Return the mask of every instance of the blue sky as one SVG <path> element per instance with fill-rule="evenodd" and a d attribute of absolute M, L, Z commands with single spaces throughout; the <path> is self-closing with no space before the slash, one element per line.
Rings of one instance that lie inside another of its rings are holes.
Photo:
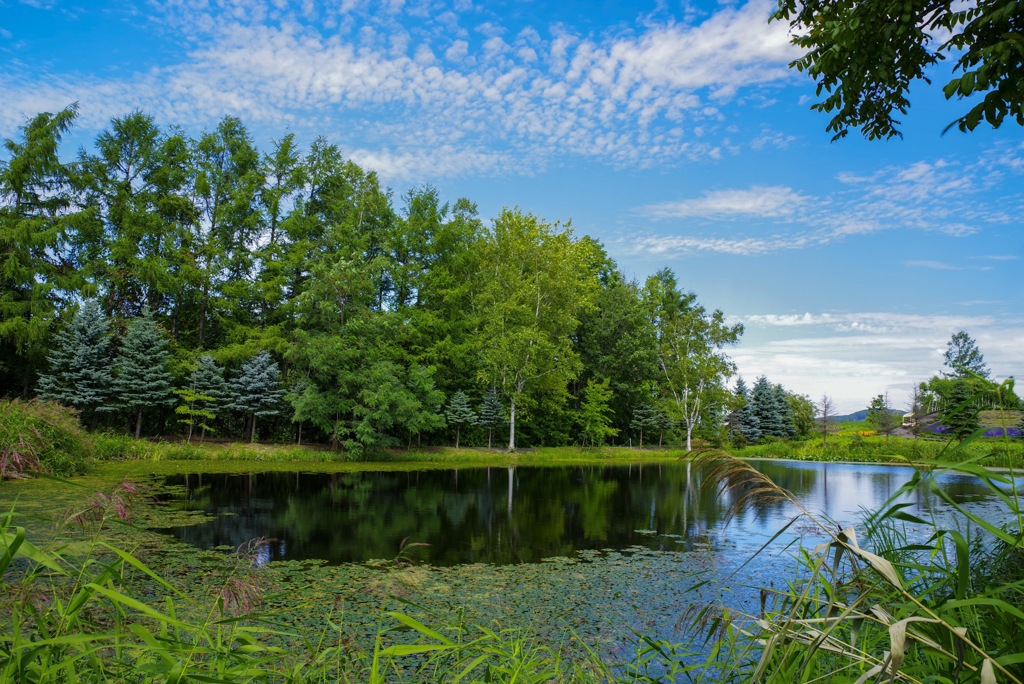
<path fill-rule="evenodd" d="M 906 407 L 910 386 L 939 372 L 947 340 L 960 328 L 974 336 L 996 378 L 1024 374 L 1024 230 L 1024 134 L 1018 126 L 941 134 L 968 104 L 943 100 L 940 87 L 950 76 L 944 64 L 932 74 L 934 86 L 915 85 L 901 140 L 867 142 L 857 133 L 831 143 L 826 116 L 811 112 L 814 84 L 786 66 L 796 55 L 783 24 L 767 22 L 771 2 L 477 2 L 473 0 L 333 0 L 138 0 L 128 1 L 0 0 L 0 137 L 13 138 L 28 116 L 80 102 L 80 118 L 67 152 L 88 145 L 110 120 L 138 108 L 197 134 L 228 114 L 243 119 L 261 148 L 290 130 L 305 142 L 322 133 L 362 166 L 375 169 L 397 195 L 423 183 L 433 185 L 450 201 L 465 196 L 478 203 L 483 217 L 495 217 L 502 205 L 516 205 L 552 221 L 571 219 L 577 232 L 599 238 L 627 274 L 641 280 L 665 265 L 709 308 L 719 308 L 747 329 L 732 355 L 748 383 L 761 374 L 815 400 L 828 393 L 844 412 L 858 410 L 883 391 L 897 408 Z"/>

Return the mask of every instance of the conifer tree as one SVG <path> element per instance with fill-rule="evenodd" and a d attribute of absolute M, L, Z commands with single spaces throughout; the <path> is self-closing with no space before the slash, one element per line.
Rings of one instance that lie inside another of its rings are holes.
<path fill-rule="evenodd" d="M 892 410 L 887 393 L 876 396 L 870 403 L 866 420 L 871 425 L 879 432 L 885 434 L 887 439 L 898 425 L 896 415 Z"/>
<path fill-rule="evenodd" d="M 737 407 L 733 412 L 731 429 L 737 434 L 748 444 L 754 444 L 761 438 L 761 431 L 759 421 L 755 413 L 749 390 L 743 378 L 739 377 L 734 391 Z"/>
<path fill-rule="evenodd" d="M 75 299 L 75 290 L 80 285 L 78 267 L 83 261 L 69 249 L 76 226 L 85 214 L 76 202 L 72 166 L 61 161 L 60 144 L 77 116 L 77 103 L 55 114 L 41 112 L 21 126 L 18 138 L 0 140 L 0 198 L 0 385 L 4 390 L 27 395 L 38 381 L 37 374 L 45 365 L 53 324 L 59 312 Z"/>
<path fill-rule="evenodd" d="M 80 410 L 87 422 L 92 422 L 95 413 L 108 411 L 114 408 L 110 403 L 112 384 L 109 333 L 109 324 L 97 302 L 91 301 L 85 303 L 70 322 L 56 337 L 54 346 L 48 357 L 49 372 L 40 375 L 38 389 L 40 398 L 53 400 Z"/>
<path fill-rule="evenodd" d="M 788 394 L 781 384 L 777 384 L 774 388 L 776 404 L 778 408 L 781 427 L 780 437 L 791 439 L 797 436 L 797 431 L 791 406 L 790 406 Z"/>
<path fill-rule="evenodd" d="M 963 378 L 958 378 L 953 381 L 953 386 L 940 414 L 940 421 L 956 439 L 962 440 L 969 436 L 978 429 L 980 425 L 978 408 L 975 403 L 976 397 L 972 395 L 970 382 Z"/>
<path fill-rule="evenodd" d="M 633 416 L 630 425 L 632 429 L 638 432 L 639 438 L 639 446 L 643 448 L 643 437 L 645 429 L 649 431 L 658 429 L 659 424 L 661 420 L 661 414 L 650 404 L 645 402 L 637 405 L 633 411 Z"/>
<path fill-rule="evenodd" d="M 205 354 L 199 358 L 197 366 L 190 379 L 189 386 L 186 390 L 175 391 L 182 397 L 184 404 L 176 409 L 176 412 L 186 417 L 178 420 L 188 426 L 187 442 L 191 440 L 193 428 L 198 426 L 201 430 L 200 441 L 204 439 L 207 431 L 214 431 L 212 424 L 227 402 L 229 394 L 228 386 L 222 368 L 218 366 L 212 356 Z"/>
<path fill-rule="evenodd" d="M 263 351 L 243 364 L 239 376 L 228 383 L 233 397 L 231 408 L 246 415 L 249 441 L 255 441 L 256 418 L 275 415 L 281 412 L 281 403 L 284 393 L 281 381 L 279 368 L 268 352 Z"/>
<path fill-rule="evenodd" d="M 782 412 L 778 402 L 775 388 L 763 374 L 756 381 L 751 392 L 751 402 L 753 412 L 757 420 L 762 436 L 785 437 L 785 427 L 783 423 Z"/>
<path fill-rule="evenodd" d="M 495 388 L 491 388 L 484 396 L 479 412 L 477 424 L 488 430 L 488 448 L 492 448 L 492 440 L 494 431 L 505 424 L 503 406 Z"/>
<path fill-rule="evenodd" d="M 946 375 L 957 378 L 969 377 L 973 374 L 988 379 L 990 372 L 978 347 L 975 340 L 965 331 L 960 330 L 953 335 L 947 345 L 947 349 L 944 355 L 944 363 L 952 371 Z"/>
<path fill-rule="evenodd" d="M 167 337 L 154 321 L 151 313 L 147 308 L 141 316 L 134 319 L 129 325 L 115 364 L 115 376 L 113 384 L 118 407 L 134 412 L 134 432 L 136 440 L 140 437 L 143 413 L 146 408 L 173 404 L 172 379 L 167 367 L 169 353 Z"/>
<path fill-rule="evenodd" d="M 461 427 L 464 425 L 474 425 L 477 421 L 477 416 L 470 404 L 468 396 L 463 391 L 459 390 L 453 396 L 445 413 L 448 424 L 456 427 L 456 437 L 455 448 L 459 448 Z"/>

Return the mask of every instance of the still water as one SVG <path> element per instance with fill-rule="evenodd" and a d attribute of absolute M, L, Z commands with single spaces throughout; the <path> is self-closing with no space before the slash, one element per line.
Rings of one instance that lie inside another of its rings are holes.
<path fill-rule="evenodd" d="M 397 558 L 401 552 L 433 565 L 533 563 L 551 557 L 570 557 L 584 550 L 644 548 L 682 551 L 706 545 L 745 554 L 758 548 L 798 512 L 790 502 L 752 499 L 748 508 L 730 518 L 730 505 L 747 493 L 741 487 L 725 491 L 704 481 L 700 473 L 683 462 L 659 465 L 486 468 L 392 472 L 297 473 L 259 472 L 243 475 L 196 474 L 167 478 L 171 507 L 206 513 L 206 522 L 165 530 L 195 547 L 238 546 L 258 537 L 261 561 L 321 559 L 333 564 Z M 859 522 L 864 509 L 877 508 L 913 475 L 910 468 L 887 466 L 764 461 L 753 464 L 796 497 L 812 513 L 845 526 Z M 938 476 L 942 486 L 956 500 L 998 515 L 998 505 L 978 482 L 965 476 Z M 943 515 L 947 506 L 923 487 L 905 496 L 918 516 Z M 792 527 L 786 541 L 802 535 L 804 543 L 816 543 L 814 526 L 801 523 Z"/>

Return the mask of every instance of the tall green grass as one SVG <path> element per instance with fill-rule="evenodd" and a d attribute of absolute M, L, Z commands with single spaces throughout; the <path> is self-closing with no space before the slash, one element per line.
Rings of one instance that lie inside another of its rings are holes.
<path fill-rule="evenodd" d="M 822 445 L 820 438 L 800 441 L 777 441 L 754 445 L 729 451 L 734 455 L 744 458 L 774 458 L 813 461 L 882 462 L 904 462 L 925 464 L 954 461 L 970 461 L 993 467 L 1024 467 L 1024 440 L 1009 438 L 984 438 L 980 436 L 960 444 L 937 438 L 905 438 L 861 435 L 854 432 L 830 436 L 826 446 Z"/>
<path fill-rule="evenodd" d="M 884 507 L 867 515 L 860 529 L 839 528 L 801 508 L 793 498 L 746 464 L 725 456 L 711 457 L 709 465 L 729 487 L 739 488 L 756 498 L 766 496 L 789 499 L 800 511 L 800 524 L 814 524 L 829 540 L 814 549 L 801 549 L 794 578 L 786 587 L 764 589 L 762 614 L 731 614 L 716 626 L 716 636 L 723 645 L 704 665 L 720 681 L 941 682 L 1024 682 L 1024 516 L 1014 471 L 995 471 L 977 464 L 977 459 L 963 453 L 978 441 L 978 435 L 947 450 L 948 459 L 916 472 Z M 935 479 L 940 472 L 975 477 L 1001 505 L 1004 521 L 997 523 L 950 497 Z M 952 518 L 920 517 L 910 512 L 903 496 L 917 491 L 924 486 L 951 508 Z M 919 530 L 912 538 L 908 525 Z"/>
<path fill-rule="evenodd" d="M 84 474 L 88 462 L 93 456 L 93 444 L 79 425 L 77 414 L 74 410 L 49 401 L 24 401 L 16 399 L 0 401 L 0 480 L 18 477 L 28 472 L 45 472 L 61 476 Z"/>

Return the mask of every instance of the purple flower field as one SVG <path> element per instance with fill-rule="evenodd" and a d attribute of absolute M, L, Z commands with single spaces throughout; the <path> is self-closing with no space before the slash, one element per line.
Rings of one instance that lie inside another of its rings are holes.
<path fill-rule="evenodd" d="M 985 437 L 1001 437 L 1005 436 L 1013 438 L 1018 438 L 1022 437 L 1022 432 L 1020 428 L 1016 427 L 1005 428 L 999 427 L 988 428 L 984 433 Z M 934 423 L 923 429 L 927 432 L 933 434 L 945 434 L 950 431 L 943 425 L 938 423 Z"/>

